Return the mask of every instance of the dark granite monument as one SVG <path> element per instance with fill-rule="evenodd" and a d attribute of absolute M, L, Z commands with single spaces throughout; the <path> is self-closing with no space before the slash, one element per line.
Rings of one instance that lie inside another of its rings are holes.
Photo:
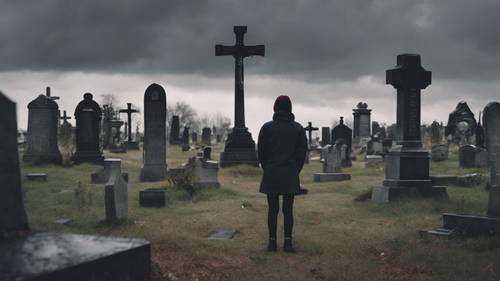
<path fill-rule="evenodd" d="M 220 157 L 220 166 L 225 167 L 237 164 L 243 164 L 258 165 L 257 155 L 254 141 L 245 124 L 244 95 L 243 62 L 244 58 L 257 55 L 264 56 L 265 52 L 265 45 L 248 46 L 244 45 L 244 35 L 247 30 L 247 26 L 234 26 L 234 32 L 236 36 L 236 42 L 234 46 L 215 45 L 215 56 L 233 56 L 235 63 L 235 108 L 234 127 L 227 137 L 224 149 Z"/>
<path fill-rule="evenodd" d="M 170 130 L 169 141 L 170 145 L 176 145 L 180 143 L 180 123 L 179 116 L 175 115 L 172 117 L 170 128 Z"/>
<path fill-rule="evenodd" d="M 191 135 L 191 140 L 193 144 L 197 144 L 198 142 L 198 133 L 196 132 L 192 132 Z"/>
<path fill-rule="evenodd" d="M 181 143 L 182 151 L 189 151 L 190 146 L 189 139 L 189 127 L 185 126 L 184 127 L 183 132 L 181 140 Z"/>
<path fill-rule="evenodd" d="M 211 144 L 211 138 L 212 132 L 210 127 L 206 127 L 202 128 L 202 144 L 210 146 Z"/>
<path fill-rule="evenodd" d="M 165 207 L 166 203 L 165 193 L 165 189 L 163 188 L 148 188 L 139 192 L 139 203 L 140 207 L 155 207 L 159 208 L 161 207 Z"/>
<path fill-rule="evenodd" d="M 349 127 L 344 124 L 343 117 L 340 117 L 339 124 L 332 129 L 332 135 L 331 133 L 332 140 L 332 144 L 339 142 L 347 146 L 345 150 L 344 155 L 342 155 L 342 167 L 351 167 L 352 165 L 351 157 L 352 147 L 352 131 Z"/>
<path fill-rule="evenodd" d="M 321 140 L 321 144 L 322 146 L 326 146 L 326 145 L 330 144 L 331 140 L 330 128 L 328 127 L 322 127 L 321 130 L 322 136 Z"/>
<path fill-rule="evenodd" d="M 126 113 L 128 122 L 125 124 L 127 124 L 126 129 L 126 134 L 128 138 L 126 142 L 125 143 L 125 147 L 128 149 L 135 150 L 139 150 L 139 144 L 138 140 L 134 141 L 132 139 L 132 114 L 135 113 L 139 113 L 139 110 L 133 109 L 132 108 L 132 103 L 127 103 L 127 107 L 128 108 L 119 110 L 120 113 Z"/>
<path fill-rule="evenodd" d="M 140 175 L 141 181 L 159 181 L 165 179 L 167 170 L 166 155 L 167 150 L 166 145 L 166 95 L 163 87 L 157 84 L 151 84 L 146 90 L 144 97 L 144 136 L 143 159 L 144 163 Z"/>
<path fill-rule="evenodd" d="M 372 200 L 377 203 L 388 202 L 403 197 L 421 196 L 439 198 L 447 198 L 446 188 L 433 187 L 429 175 L 429 153 L 423 148 L 420 135 L 421 90 L 431 84 L 431 72 L 426 70 L 421 66 L 420 55 L 412 54 L 397 55 L 397 67 L 386 71 L 386 83 L 397 89 L 397 145 L 393 146 L 386 157 L 385 178 L 382 186 L 375 187 L 372 192 Z"/>
<path fill-rule="evenodd" d="M 76 152 L 73 159 L 75 163 L 89 162 L 91 163 L 102 164 L 104 159 L 100 143 L 100 128 L 102 113 L 100 106 L 93 99 L 93 95 L 87 92 L 84 96 L 84 100 L 78 104 L 75 110 L 76 130 L 75 134 L 76 142 Z"/>
<path fill-rule="evenodd" d="M 24 207 L 21 186 L 21 178 L 19 164 L 17 145 L 17 127 L 16 104 L 10 100 L 0 92 L 0 132 L 2 132 L 2 136 L 0 139 L 0 153 L 3 157 L 0 157 L 0 182 L 2 182 L 2 188 L 0 188 L 0 241 L 13 235 L 18 232 L 29 231 L 28 221 Z M 0 268 L 0 278 L 2 275 Z M 2 252 L 0 249 L 0 256 Z"/>
<path fill-rule="evenodd" d="M 363 139 L 369 140 L 371 133 L 370 127 L 371 125 L 371 109 L 368 109 L 368 105 L 363 102 L 359 102 L 356 107 L 353 111 L 353 118 L 354 122 L 353 129 L 353 138 L 355 143 L 358 144 Z"/>
<path fill-rule="evenodd" d="M 59 106 L 50 95 L 50 90 L 48 90 L 46 95 L 40 95 L 28 104 L 29 113 L 28 114 L 28 136 L 26 150 L 23 156 L 23 161 L 36 164 L 50 163 L 61 164 L 62 158 L 58 145 Z"/>

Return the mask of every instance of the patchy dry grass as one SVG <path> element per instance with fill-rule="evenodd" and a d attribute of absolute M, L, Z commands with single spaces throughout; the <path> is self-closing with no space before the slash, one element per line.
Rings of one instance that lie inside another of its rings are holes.
<path fill-rule="evenodd" d="M 294 235 L 298 254 L 266 253 L 265 248 L 267 240 L 265 197 L 258 190 L 261 172 L 258 168 L 246 166 L 221 169 L 219 175 L 222 188 L 200 192 L 192 198 L 184 191 L 170 187 L 167 182 L 143 183 L 139 182 L 139 170 L 142 164 L 142 154 L 138 150 L 124 154 L 107 154 L 108 157 L 122 158 L 124 168 L 129 174 L 129 223 L 112 226 L 104 223 L 103 185 L 90 185 L 90 175 L 101 167 L 85 164 L 68 168 L 53 166 L 22 166 L 23 175 L 28 172 L 46 172 L 50 176 L 47 182 L 22 182 L 31 227 L 36 231 L 58 231 L 146 238 L 152 242 L 152 256 L 157 280 L 398 280 L 500 280 L 500 240 L 485 237 L 474 239 L 451 239 L 419 238 L 416 231 L 439 226 L 441 212 L 485 213 L 487 194 L 482 185 L 471 188 L 449 187 L 450 201 L 444 202 L 429 200 L 402 201 L 385 205 L 353 201 L 355 197 L 366 192 L 372 186 L 383 180 L 383 168 L 363 168 L 362 156 L 346 171 L 352 174 L 352 181 L 333 183 L 313 183 L 313 174 L 322 167 L 317 160 L 305 166 L 301 176 L 302 182 L 309 190 L 309 194 L 296 198 Z M 147 187 L 167 187 L 167 208 L 138 208 L 138 192 Z M 476 169 L 458 169 L 456 149 L 451 149 L 450 161 L 431 163 L 431 174 L 459 174 L 475 172 Z M 214 227 L 237 228 L 239 232 L 232 241 L 207 241 L 207 232 Z M 182 152 L 179 147 L 168 147 L 168 167 L 175 167 L 186 161 L 189 156 L 195 155 L 194 151 Z M 90 194 L 91 200 L 84 204 L 76 204 L 80 198 L 74 194 L 79 181 Z M 74 221 L 68 225 L 58 225 L 53 222 L 59 218 L 69 218 Z M 217 160 L 220 147 L 215 147 L 213 155 Z M 486 176 L 486 170 L 478 170 Z"/>

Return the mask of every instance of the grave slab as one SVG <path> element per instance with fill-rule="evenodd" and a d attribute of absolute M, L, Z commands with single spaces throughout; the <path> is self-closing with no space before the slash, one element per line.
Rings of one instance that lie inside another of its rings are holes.
<path fill-rule="evenodd" d="M 27 180 L 32 181 L 47 181 L 47 177 L 48 177 L 46 173 L 27 173 L 26 176 Z"/>

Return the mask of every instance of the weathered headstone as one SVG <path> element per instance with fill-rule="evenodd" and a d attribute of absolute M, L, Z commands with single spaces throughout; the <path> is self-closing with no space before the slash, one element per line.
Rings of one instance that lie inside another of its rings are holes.
<path fill-rule="evenodd" d="M 366 155 L 365 158 L 365 168 L 374 167 L 378 167 L 384 164 L 384 160 L 383 156 L 379 155 Z"/>
<path fill-rule="evenodd" d="M 469 145 L 461 145 L 458 152 L 459 156 L 459 163 L 460 167 L 467 168 L 482 167 L 486 167 L 488 164 L 488 155 L 487 151 L 483 148 L 476 147 L 475 145 Z"/>
<path fill-rule="evenodd" d="M 321 143 L 322 146 L 326 146 L 326 145 L 330 144 L 331 140 L 330 128 L 328 127 L 322 127 L 321 130 L 322 134 Z"/>
<path fill-rule="evenodd" d="M 202 129 L 202 144 L 210 146 L 211 144 L 211 133 L 212 135 L 211 128 L 209 127 L 205 127 L 203 128 Z"/>
<path fill-rule="evenodd" d="M 117 159 L 114 161 L 119 163 L 116 165 L 112 165 L 110 172 L 108 181 L 105 184 L 105 200 L 106 220 L 109 222 L 113 222 L 126 219 L 128 215 L 128 187 L 127 182 L 123 179 L 121 169 L 121 160 Z"/>
<path fill-rule="evenodd" d="M 26 175 L 26 179 L 29 181 L 47 181 L 47 179 L 48 175 L 45 173 L 27 173 Z"/>
<path fill-rule="evenodd" d="M 128 147 L 124 145 L 124 144 L 121 137 L 121 128 L 124 124 L 124 122 L 119 120 L 110 120 L 108 124 L 111 129 L 110 140 L 108 146 L 109 151 L 113 153 L 124 153 L 126 152 Z"/>
<path fill-rule="evenodd" d="M 140 177 L 142 181 L 157 181 L 165 179 L 167 169 L 166 156 L 166 95 L 163 87 L 157 84 L 151 84 L 146 90 L 144 97 L 144 142 L 143 159 L 144 163 L 142 168 Z"/>
<path fill-rule="evenodd" d="M 449 148 L 447 144 L 435 144 L 437 145 L 433 145 L 431 151 L 431 157 L 432 161 L 437 161 L 435 162 L 448 160 L 448 154 Z"/>
<path fill-rule="evenodd" d="M 120 113 L 126 113 L 127 115 L 128 121 L 126 127 L 127 142 L 125 144 L 126 149 L 139 150 L 139 145 L 138 140 L 134 141 L 132 139 L 132 114 L 135 113 L 139 113 L 139 110 L 135 109 L 132 108 L 132 103 L 127 103 L 127 107 L 128 108 L 119 110 Z"/>
<path fill-rule="evenodd" d="M 201 157 L 192 157 L 188 163 L 188 166 L 192 166 L 193 172 L 193 186 L 197 188 L 216 188 L 220 187 L 220 183 L 218 182 L 218 178 L 219 164 L 217 161 L 207 160 Z"/>
<path fill-rule="evenodd" d="M 192 132 L 191 135 L 191 140 L 193 144 L 197 144 L 198 142 L 198 133 L 196 132 Z"/>
<path fill-rule="evenodd" d="M 449 118 L 445 131 L 446 136 L 450 136 L 453 142 L 457 144 L 468 144 L 472 143 L 470 138 L 474 135 L 476 129 L 477 123 L 474 115 L 465 101 L 460 101 L 457 105 L 455 110 L 449 114 Z"/>
<path fill-rule="evenodd" d="M 17 145 L 17 128 L 16 105 L 0 92 L 0 132 L 2 132 L 2 136 L 0 139 L 0 173 L 0 181 L 3 185 L 0 189 L 0 241 L 19 231 L 29 231 L 28 222 L 23 202 L 21 186 L 21 178 L 19 164 Z"/>
<path fill-rule="evenodd" d="M 323 164 L 323 172 L 314 174 L 314 182 L 337 181 L 351 180 L 351 175 L 346 173 L 342 173 L 341 169 L 342 165 L 342 150 L 346 148 L 347 145 L 338 142 L 335 146 L 329 146 L 323 157 L 324 157 Z"/>
<path fill-rule="evenodd" d="M 100 126 L 102 115 L 101 107 L 93 100 L 93 95 L 87 92 L 84 96 L 84 100 L 78 104 L 75 110 L 76 130 L 75 134 L 76 144 L 76 152 L 73 159 L 74 159 L 75 163 L 89 162 L 93 163 L 102 164 L 104 159 L 100 144 Z"/>
<path fill-rule="evenodd" d="M 433 121 L 430 127 L 430 134 L 431 144 L 433 145 L 442 143 L 441 142 L 442 138 L 440 125 L 437 121 Z"/>
<path fill-rule="evenodd" d="M 347 126 L 344 123 L 343 117 L 340 117 L 340 119 L 339 124 L 332 129 L 332 135 L 331 133 L 332 140 L 331 144 L 335 144 L 338 142 L 348 145 L 345 151 L 345 155 L 342 155 L 342 160 L 343 158 L 342 165 L 344 167 L 351 167 L 352 165 L 351 159 L 352 145 L 352 130 Z"/>
<path fill-rule="evenodd" d="M 363 102 L 359 102 L 356 107 L 356 109 L 353 109 L 353 120 L 354 118 L 353 133 L 354 143 L 359 146 L 361 139 L 369 139 L 371 135 L 370 129 L 371 121 L 371 109 L 368 109 L 368 105 Z"/>
<path fill-rule="evenodd" d="M 224 167 L 237 164 L 246 164 L 258 166 L 258 161 L 255 147 L 255 143 L 245 124 L 243 70 L 243 59 L 249 56 L 256 56 L 254 55 L 265 56 L 265 45 L 249 46 L 244 45 L 244 35 L 247 30 L 247 26 L 234 26 L 234 32 L 236 36 L 236 41 L 235 45 L 231 46 L 215 45 L 215 56 L 233 56 L 235 63 L 235 110 L 234 127 L 227 137 L 223 152 L 221 152 L 220 161 L 220 166 Z"/>
<path fill-rule="evenodd" d="M 121 159 L 107 158 L 104 161 L 104 167 L 101 171 L 94 173 L 91 174 L 91 183 L 94 184 L 104 184 L 108 182 L 110 178 L 117 170 L 121 171 Z M 121 172 L 123 178 L 125 182 L 128 182 L 128 173 L 124 172 Z"/>
<path fill-rule="evenodd" d="M 384 155 L 384 150 L 383 143 L 379 140 L 374 138 L 367 142 L 366 154 L 369 155 Z"/>
<path fill-rule="evenodd" d="M 26 150 L 23 156 L 23 161 L 37 164 L 50 163 L 61 164 L 62 157 L 58 145 L 58 139 L 59 109 L 57 103 L 51 98 L 49 93 L 49 96 L 44 95 L 40 95 L 28 104 L 29 113 L 28 114 L 28 138 Z"/>
<path fill-rule="evenodd" d="M 212 148 L 209 146 L 207 146 L 203 148 L 203 151 L 202 156 L 204 160 L 211 160 L 211 156 Z"/>
<path fill-rule="evenodd" d="M 169 143 L 172 145 L 176 145 L 180 143 L 180 123 L 179 116 L 173 114 L 170 126 Z"/>
<path fill-rule="evenodd" d="M 429 153 L 422 146 L 420 131 L 421 89 L 425 89 L 431 82 L 431 72 L 426 70 L 421 66 L 420 55 L 410 54 L 397 55 L 397 67 L 386 71 L 386 83 L 394 86 L 397 90 L 397 126 L 398 134 L 397 145 L 392 148 L 386 156 L 385 179 L 382 186 L 375 187 L 372 192 L 372 201 L 379 203 L 392 201 L 398 198 L 410 196 L 422 196 L 440 198 L 447 198 L 446 188 L 433 187 L 429 175 Z"/>

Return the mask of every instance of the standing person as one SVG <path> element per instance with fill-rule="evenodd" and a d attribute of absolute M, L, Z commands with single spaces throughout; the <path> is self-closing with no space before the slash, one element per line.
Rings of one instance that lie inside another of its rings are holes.
<path fill-rule="evenodd" d="M 283 196 L 282 208 L 284 217 L 284 245 L 283 250 L 286 252 L 295 252 L 292 242 L 293 218 L 293 209 L 294 195 L 299 194 L 300 188 L 299 174 L 303 166 L 306 155 L 307 147 L 307 141 L 305 131 L 301 125 L 294 121 L 294 116 L 292 113 L 292 104 L 290 98 L 282 95 L 278 96 L 274 104 L 274 111 L 273 120 L 264 124 L 260 130 L 258 142 L 258 155 L 259 161 L 263 170 L 263 175 L 260 188 L 260 192 L 267 194 L 268 208 L 268 220 L 269 238 L 268 251 L 277 251 L 277 221 L 279 210 L 279 195 Z"/>

